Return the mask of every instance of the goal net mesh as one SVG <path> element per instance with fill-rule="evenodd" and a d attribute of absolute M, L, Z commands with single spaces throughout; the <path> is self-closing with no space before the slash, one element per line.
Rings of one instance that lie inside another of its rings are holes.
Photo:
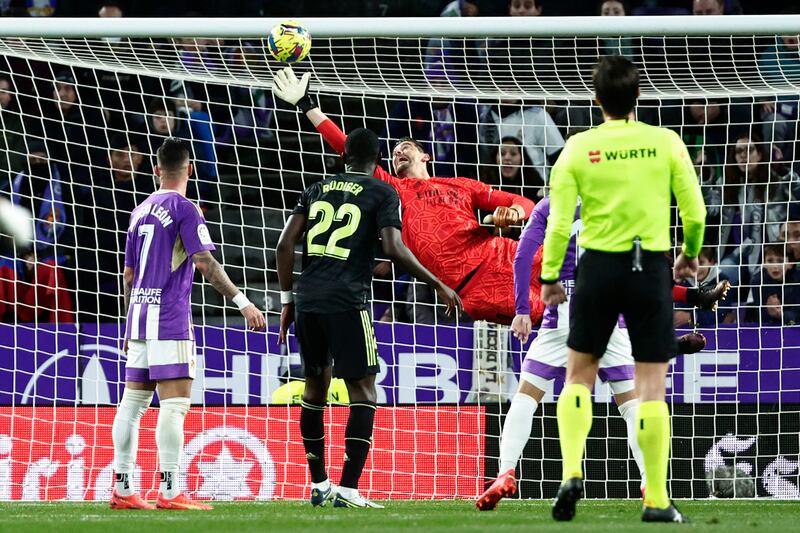
<path fill-rule="evenodd" d="M 268 333 L 246 332 L 239 313 L 198 276 L 192 294 L 199 358 L 181 468 L 181 484 L 195 497 L 213 499 L 304 498 L 309 482 L 293 393 L 284 385 L 301 374 L 295 338 L 282 348 L 277 341 L 279 306 L 275 251 L 278 236 L 301 190 L 343 166 L 302 114 L 273 99 L 270 79 L 279 67 L 259 39 L 83 39 L 3 38 L 0 45 L 0 194 L 34 212 L 36 242 L 33 250 L 0 257 L 0 500 L 107 499 L 112 478 L 111 422 L 124 385 L 122 262 L 128 215 L 156 186 L 152 173 L 155 150 L 168 134 L 189 140 L 197 164 L 188 195 L 202 207 L 217 248 L 215 254 L 235 282 L 269 317 Z M 473 177 L 537 201 L 546 193 L 549 168 L 569 135 L 603 121 L 592 101 L 591 70 L 600 54 L 628 55 L 642 70 L 639 120 L 677 130 L 694 158 L 708 208 L 708 231 L 699 285 L 729 278 L 735 287 L 716 312 L 677 305 L 678 335 L 696 328 L 708 339 L 703 352 L 675 359 L 666 384 L 673 416 L 670 488 L 674 497 L 700 498 L 734 493 L 707 484 L 709 474 L 737 476 L 737 496 L 798 497 L 798 437 L 800 430 L 800 306 L 800 214 L 798 210 L 797 119 L 800 67 L 796 36 L 715 36 L 697 37 L 541 38 L 316 38 L 310 57 L 295 69 L 309 72 L 322 109 L 345 130 L 367 126 L 385 139 L 384 166 L 393 140 L 410 134 L 432 154 L 431 175 Z M 501 326 L 446 319 L 427 288 L 379 260 L 372 303 L 381 365 L 374 442 L 361 483 L 362 492 L 373 498 L 475 498 L 498 472 L 499 434 L 526 350 Z M 586 448 L 587 496 L 594 498 L 639 497 L 640 477 L 627 445 L 626 429 L 606 385 L 597 384 L 594 425 Z M 564 381 L 559 376 L 538 411 L 518 472 L 522 497 L 552 498 L 561 478 L 554 400 Z M 149 498 L 158 490 L 153 408 L 142 421 L 136 481 Z M 336 387 L 326 414 L 329 474 L 339 480 L 347 409 Z M 503 235 L 517 239 L 519 228 Z"/>

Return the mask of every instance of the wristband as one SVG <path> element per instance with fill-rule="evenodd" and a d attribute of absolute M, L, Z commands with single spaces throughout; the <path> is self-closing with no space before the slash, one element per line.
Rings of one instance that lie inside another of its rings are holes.
<path fill-rule="evenodd" d="M 286 291 L 281 291 L 280 295 L 280 299 L 281 305 L 285 305 L 290 304 L 294 302 L 293 294 L 294 293 L 290 290 Z"/>
<path fill-rule="evenodd" d="M 243 292 L 238 292 L 232 299 L 233 303 L 237 306 L 240 311 L 252 304 Z"/>
<path fill-rule="evenodd" d="M 310 110 L 319 106 L 315 98 L 311 94 L 306 93 L 296 104 L 297 109 L 302 112 L 306 113 Z"/>
<path fill-rule="evenodd" d="M 559 280 L 557 279 L 551 280 L 547 280 L 543 279 L 540 275 L 539 279 L 540 283 L 546 285 L 552 285 L 556 284 Z"/>

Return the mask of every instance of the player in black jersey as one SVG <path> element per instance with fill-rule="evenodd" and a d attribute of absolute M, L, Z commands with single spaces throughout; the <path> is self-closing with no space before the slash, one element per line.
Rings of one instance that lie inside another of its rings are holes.
<path fill-rule="evenodd" d="M 290 324 L 296 319 L 296 332 L 305 369 L 306 383 L 301 406 L 300 426 L 312 480 L 311 504 L 323 505 L 332 498 L 334 507 L 381 507 L 358 493 L 358 482 L 370 447 L 376 406 L 375 376 L 379 370 L 377 344 L 367 306 L 376 249 L 381 239 L 384 254 L 418 279 L 434 288 L 450 314 L 463 308 L 459 297 L 419 263 L 402 241 L 399 196 L 393 187 L 371 176 L 379 159 L 379 140 L 373 132 L 362 128 L 349 133 L 345 145 L 346 173 L 326 178 L 305 190 L 282 232 L 277 248 L 277 266 L 281 289 L 280 341 L 284 342 Z M 344 379 L 350 398 L 350 412 L 345 432 L 345 455 L 340 486 L 335 490 L 328 479 L 324 458 L 324 428 L 323 417 L 331 375 Z M 304 235 L 303 267 L 297 286 L 296 295 L 292 293 L 295 247 Z"/>

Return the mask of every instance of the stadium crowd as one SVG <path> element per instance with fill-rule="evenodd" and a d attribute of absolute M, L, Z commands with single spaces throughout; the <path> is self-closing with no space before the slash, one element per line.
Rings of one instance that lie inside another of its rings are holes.
<path fill-rule="evenodd" d="M 265 296 L 275 290 L 274 249 L 285 214 L 306 184 L 342 167 L 339 159 L 321 151 L 318 138 L 307 126 L 299 136 L 296 112 L 275 103 L 269 92 L 256 88 L 170 80 L 5 57 L 0 60 L 0 194 L 30 209 L 36 217 L 36 247 L 22 259 L 0 258 L 0 321 L 84 322 L 117 321 L 123 315 L 120 277 L 128 215 L 155 187 L 152 172 L 154 151 L 169 134 L 187 140 L 196 159 L 193 198 L 200 202 L 235 283 L 246 282 L 252 299 L 272 311 L 279 308 Z M 697 283 L 729 279 L 735 288 L 717 311 L 675 310 L 676 326 L 740 323 L 793 324 L 800 320 L 800 170 L 798 163 L 798 96 L 642 101 L 638 112 L 639 120 L 672 128 L 681 135 L 694 159 L 708 209 L 708 228 Z M 600 123 L 599 110 L 588 102 L 508 100 L 490 101 L 445 97 L 413 99 L 322 97 L 325 109 L 348 127 L 366 124 L 388 143 L 408 135 L 421 142 L 432 156 L 432 175 L 471 177 L 538 202 L 546 193 L 549 170 L 570 134 Z M 57 0 L 0 1 L 3 15 L 106 16 L 321 16 L 354 14 L 393 15 L 405 5 L 403 14 L 454 16 L 507 15 L 512 16 L 666 14 L 730 14 L 755 11 L 730 0 L 641 2 L 636 6 L 615 0 L 594 3 L 571 1 L 510 0 L 500 13 L 495 8 L 503 2 L 460 0 L 447 3 L 433 0 L 333 3 L 304 0 L 290 12 L 266 2 L 183 2 L 84 2 Z M 376 319 L 436 323 L 452 321 L 432 307 L 433 293 L 382 261 L 375 268 Z M 751 61 L 766 80 L 800 73 L 797 35 L 760 41 L 736 60 Z M 421 52 L 426 79 L 433 87 L 459 75 L 452 58 L 473 54 L 492 66 L 494 49 L 509 54 L 507 44 L 449 54 L 459 43 L 433 38 Z M 178 60 L 184 69 L 202 71 L 217 61 L 242 61 L 250 44 L 199 39 L 177 39 Z M 732 59 L 729 43 L 707 39 L 702 47 L 689 42 L 683 60 L 699 71 L 706 62 L 723 69 Z M 558 43 L 551 41 L 535 44 L 533 62 L 530 49 L 511 49 L 536 75 L 553 76 L 559 59 Z M 639 62 L 651 53 L 647 39 L 596 39 L 595 55 L 620 54 Z M 213 304 L 202 311 L 207 318 L 225 313 L 222 300 L 199 287 L 194 300 Z M 678 77 L 681 65 L 661 64 Z"/>

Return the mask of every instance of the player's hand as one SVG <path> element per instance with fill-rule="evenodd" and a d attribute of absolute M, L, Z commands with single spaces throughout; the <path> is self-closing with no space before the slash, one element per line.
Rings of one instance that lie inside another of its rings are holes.
<path fill-rule="evenodd" d="M 500 206 L 495 209 L 494 214 L 484 217 L 484 223 L 491 223 L 500 228 L 505 228 L 509 226 L 518 224 L 520 221 L 520 215 L 517 209 L 510 207 Z"/>
<path fill-rule="evenodd" d="M 266 321 L 262 312 L 256 308 L 255 304 L 251 304 L 239 311 L 246 320 L 249 329 L 255 331 L 260 331 L 265 329 Z"/>
<path fill-rule="evenodd" d="M 441 284 L 435 289 L 439 298 L 446 306 L 446 316 L 451 317 L 454 311 L 459 316 L 463 310 L 463 304 L 459 296 L 455 291 L 443 284 Z"/>
<path fill-rule="evenodd" d="M 673 277 L 674 281 L 678 282 L 684 279 L 693 278 L 697 275 L 699 264 L 698 258 L 689 258 L 682 253 L 680 254 L 675 262 L 673 269 Z"/>
<path fill-rule="evenodd" d="M 295 319 L 295 308 L 294 303 L 284 304 L 281 311 L 279 334 L 279 343 L 282 344 L 286 342 L 286 340 L 289 328 Z"/>
<path fill-rule="evenodd" d="M 126 338 L 125 337 L 123 344 L 122 350 L 125 355 L 127 356 L 129 347 L 128 339 Z"/>
<path fill-rule="evenodd" d="M 523 344 L 527 342 L 532 330 L 532 322 L 530 316 L 527 314 L 517 314 L 514 318 L 511 325 L 511 330 L 515 338 L 516 338 Z"/>
<path fill-rule="evenodd" d="M 545 305 L 558 305 L 567 301 L 566 293 L 561 283 L 558 282 L 553 284 L 542 284 L 541 289 L 541 299 Z"/>
<path fill-rule="evenodd" d="M 296 106 L 298 102 L 306 96 L 308 92 L 310 73 L 305 73 L 298 79 L 291 67 L 285 67 L 279 71 L 273 78 L 273 92 L 279 99 Z"/>

